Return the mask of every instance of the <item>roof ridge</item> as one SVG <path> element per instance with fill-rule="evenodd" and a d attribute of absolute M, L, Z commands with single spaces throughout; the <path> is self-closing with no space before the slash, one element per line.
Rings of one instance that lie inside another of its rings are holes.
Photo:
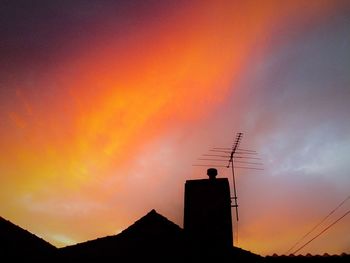
<path fill-rule="evenodd" d="M 120 234 L 124 233 L 129 231 L 140 224 L 141 224 L 147 220 L 152 217 L 156 217 L 162 220 L 170 225 L 177 227 L 180 231 L 181 230 L 183 229 L 175 223 L 170 220 L 166 217 L 159 213 L 154 209 L 152 209 L 145 215 L 137 220 L 132 224 L 121 232 Z"/>

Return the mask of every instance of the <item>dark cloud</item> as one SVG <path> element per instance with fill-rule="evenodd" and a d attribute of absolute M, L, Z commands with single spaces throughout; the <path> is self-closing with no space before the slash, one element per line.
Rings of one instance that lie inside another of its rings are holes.
<path fill-rule="evenodd" d="M 145 1 L 135 0 L 131 1 L 91 0 L 85 0 L 71 1 L 67 0 L 59 1 L 31 0 L 33 1 L 18 0 L 20 1 L 0 1 L 0 33 L 1 37 L 0 44 L 0 63 L 9 67 L 16 67 L 25 65 L 30 66 L 43 61 L 53 61 L 59 58 L 66 49 L 73 48 L 97 38 L 112 34 L 121 37 L 136 28 L 142 27 L 153 21 L 161 21 L 163 16 L 169 14 L 174 7 L 180 7 L 185 2 L 157 1 L 151 0 Z"/>

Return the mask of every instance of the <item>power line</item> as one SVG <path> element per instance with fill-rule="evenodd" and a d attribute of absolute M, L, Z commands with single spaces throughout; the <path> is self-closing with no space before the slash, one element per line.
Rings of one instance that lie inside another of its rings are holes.
<path fill-rule="evenodd" d="M 350 214 L 350 210 L 348 210 L 348 211 L 335 221 L 329 225 L 318 234 L 307 242 L 302 246 L 300 248 L 293 252 L 293 254 L 295 254 L 302 249 L 307 245 L 317 238 L 325 232 L 334 225 L 338 222 L 343 218 L 349 214 Z"/>
<path fill-rule="evenodd" d="M 350 196 L 349 196 L 346 198 L 335 208 L 327 215 L 317 224 L 310 230 L 297 241 L 285 254 L 287 254 L 292 250 L 299 244 L 309 235 L 317 228 L 327 219 L 338 209 L 348 200 L 350 199 Z"/>

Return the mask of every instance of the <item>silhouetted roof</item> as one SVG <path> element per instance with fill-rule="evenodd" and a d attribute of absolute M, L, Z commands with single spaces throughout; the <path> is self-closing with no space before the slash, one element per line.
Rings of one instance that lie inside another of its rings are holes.
<path fill-rule="evenodd" d="M 20 258 L 33 258 L 38 256 L 42 257 L 47 255 L 57 250 L 54 246 L 44 240 L 1 217 L 0 218 L 0 253 L 1 257 L 9 257 L 13 260 Z"/>
<path fill-rule="evenodd" d="M 313 255 L 309 253 L 305 254 L 307 255 L 295 255 L 291 254 L 287 256 L 288 255 L 283 255 L 279 256 L 275 255 L 265 257 L 263 262 L 270 263 L 268 262 L 277 263 L 283 263 L 287 262 L 304 263 L 310 262 L 317 263 L 340 263 L 350 262 L 350 254 L 346 254 L 344 253 L 340 255 L 330 255 L 326 253 L 321 256 L 322 255 Z"/>
<path fill-rule="evenodd" d="M 334 255 L 325 254 L 322 256 L 318 255 L 314 256 L 309 255 L 305 256 L 300 255 L 296 256 L 279 256 L 275 254 L 272 256 L 263 257 L 242 249 L 235 247 L 228 251 L 211 251 L 210 244 L 204 248 L 192 243 L 187 239 L 183 230 L 177 225 L 155 211 L 151 211 L 119 234 L 96 239 L 59 249 L 57 249 L 49 243 L 14 224 L 0 217 L 0 261 L 3 262 L 4 257 L 9 262 L 16 262 L 17 259 L 24 259 L 21 262 L 102 262 L 207 262 L 296 262 L 349 262 L 350 254 Z"/>
<path fill-rule="evenodd" d="M 104 259 L 112 260 L 132 261 L 148 259 L 159 261 L 167 261 L 167 256 L 172 255 L 176 258 L 180 249 L 183 245 L 183 230 L 177 225 L 155 211 L 151 211 L 132 225 L 117 235 L 104 237 L 59 249 L 61 256 L 66 260 L 84 260 L 86 259 L 100 261 Z"/>

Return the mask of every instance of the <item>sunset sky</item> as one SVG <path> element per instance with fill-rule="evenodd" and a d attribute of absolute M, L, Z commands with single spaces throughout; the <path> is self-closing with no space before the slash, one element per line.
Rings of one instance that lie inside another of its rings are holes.
<path fill-rule="evenodd" d="M 191 166 L 212 147 L 230 147 L 237 132 L 244 132 L 241 148 L 256 150 L 263 164 L 263 171 L 236 169 L 240 216 L 237 246 L 263 255 L 285 253 L 292 245 L 350 194 L 350 1 L 321 0 L 251 1 L 182 1 L 130 0 L 126 1 L 90 0 L 31 0 L 0 0 L 0 215 L 59 247 L 118 233 L 153 209 L 182 227 L 184 183 L 187 179 L 206 178 L 206 167 Z M 298 253 L 350 253 L 350 214 Z M 315 231 L 314 235 L 350 209 L 350 199 Z M 232 177 L 229 169 L 219 168 L 219 177 Z"/>

